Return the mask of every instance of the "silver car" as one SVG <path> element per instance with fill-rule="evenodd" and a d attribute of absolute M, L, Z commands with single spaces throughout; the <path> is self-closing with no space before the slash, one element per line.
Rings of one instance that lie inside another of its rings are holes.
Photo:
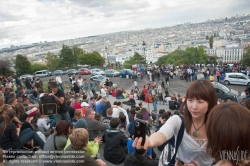
<path fill-rule="evenodd" d="M 28 74 L 23 74 L 25 75 L 21 75 L 19 78 L 20 80 L 25 79 L 28 77 L 32 83 L 35 79 L 36 78 L 32 75 Z"/>
<path fill-rule="evenodd" d="M 106 73 L 100 69 L 96 68 L 97 69 L 91 69 L 91 75 L 94 75 L 92 76 L 97 75 L 104 75 Z"/>
<path fill-rule="evenodd" d="M 99 84 L 101 81 L 104 82 L 107 80 L 107 77 L 106 77 L 102 75 L 96 75 L 91 77 L 95 83 Z"/>

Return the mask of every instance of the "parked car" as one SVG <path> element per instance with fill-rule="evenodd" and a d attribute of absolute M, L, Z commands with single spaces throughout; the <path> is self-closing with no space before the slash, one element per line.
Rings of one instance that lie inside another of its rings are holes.
<path fill-rule="evenodd" d="M 222 84 L 216 82 L 212 82 L 212 84 L 216 93 L 217 101 L 219 98 L 225 101 L 230 100 L 238 102 L 237 101 L 239 97 L 239 95 L 238 91 L 231 89 L 228 87 Z"/>
<path fill-rule="evenodd" d="M 61 75 L 63 75 L 63 71 L 61 70 L 55 70 L 54 72 L 54 76 Z"/>
<path fill-rule="evenodd" d="M 240 72 L 246 75 L 247 73 L 247 68 L 243 68 L 245 67 L 241 68 Z"/>
<path fill-rule="evenodd" d="M 97 75 L 104 75 L 105 74 L 104 71 L 101 70 L 101 69 L 95 68 L 97 69 L 91 69 L 91 74 L 92 76 Z"/>
<path fill-rule="evenodd" d="M 105 70 L 105 76 L 108 77 L 108 76 L 111 77 L 115 77 L 119 76 L 120 73 L 117 71 L 113 69 L 108 69 L 110 70 Z"/>
<path fill-rule="evenodd" d="M 108 77 L 106 77 L 102 75 L 96 75 L 91 77 L 95 83 L 99 85 L 100 81 L 101 81 L 105 82 L 107 78 Z"/>
<path fill-rule="evenodd" d="M 226 73 L 225 76 L 224 83 L 227 85 L 231 84 L 246 85 L 250 85 L 250 80 L 247 76 L 242 73 Z"/>
<path fill-rule="evenodd" d="M 130 69 L 123 69 L 125 70 L 121 70 L 119 75 L 120 75 L 121 78 L 126 78 L 126 72 L 127 70 L 127 74 L 129 75 L 129 78 L 132 78 L 132 70 Z"/>
<path fill-rule="evenodd" d="M 36 77 L 49 77 L 50 75 L 48 71 L 46 70 L 42 70 L 40 71 L 36 71 L 35 74 Z"/>
<path fill-rule="evenodd" d="M 81 68 L 79 69 L 78 70 L 78 74 L 81 75 L 86 75 L 91 74 L 91 71 L 89 69 L 85 68 Z"/>
<path fill-rule="evenodd" d="M 68 69 L 67 72 L 68 75 L 77 74 L 78 74 L 78 71 L 75 69 Z"/>
<path fill-rule="evenodd" d="M 48 72 L 49 76 L 52 76 L 52 72 L 48 70 L 42 70 Z"/>
<path fill-rule="evenodd" d="M 23 74 L 25 75 L 21 75 L 19 78 L 20 80 L 25 79 L 28 77 L 32 83 L 34 82 L 35 78 L 33 75 L 27 74 Z"/>

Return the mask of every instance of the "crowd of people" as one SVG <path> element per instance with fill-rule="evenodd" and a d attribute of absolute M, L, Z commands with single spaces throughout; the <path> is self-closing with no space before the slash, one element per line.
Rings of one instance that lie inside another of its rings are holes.
<path fill-rule="evenodd" d="M 38 77 L 33 84 L 25 79 L 23 83 L 17 78 L 13 79 L 11 75 L 6 79 L 1 78 L 2 82 L 0 89 L 0 148 L 7 151 L 29 149 L 33 151 L 40 149 L 46 151 L 58 151 L 54 155 L 58 156 L 65 160 L 63 151 L 70 151 L 67 153 L 76 156 L 80 154 L 84 156 L 84 163 L 66 163 L 70 165 L 106 165 L 105 161 L 118 165 L 123 163 L 127 166 L 140 165 L 148 166 L 168 163 L 164 156 L 159 160 L 154 147 L 163 152 L 170 145 L 175 147 L 182 124 L 185 129 L 177 152 L 176 163 L 186 165 L 190 164 L 203 166 L 216 165 L 250 165 L 250 156 L 247 152 L 245 157 L 236 160 L 230 157 L 224 158 L 220 155 L 223 151 L 229 151 L 250 152 L 250 146 L 250 110 L 250 99 L 245 99 L 242 104 L 230 101 L 226 102 L 217 101 L 214 89 L 209 80 L 196 80 L 191 77 L 192 83 L 188 88 L 185 95 L 169 95 L 168 88 L 170 80 L 178 77 L 182 80 L 190 81 L 185 75 L 179 75 L 170 69 L 159 68 L 155 70 L 147 71 L 141 74 L 148 76 L 149 83 L 140 89 L 137 82 L 137 77 L 133 78 L 134 88 L 129 92 L 113 83 L 110 79 L 97 85 L 92 79 L 88 80 L 80 77 L 70 76 L 72 87 L 69 92 L 64 91 L 60 75 L 48 82 L 48 92 L 44 91 L 42 82 Z M 60 108 L 54 116 L 43 115 L 38 104 L 40 98 L 47 95 L 55 97 Z M 145 145 L 141 144 L 143 138 L 134 138 L 136 118 L 146 122 L 146 132 Z M 163 109 L 158 110 L 157 105 L 161 101 L 172 110 L 176 110 L 174 114 Z M 44 165 L 66 165 L 65 163 L 53 163 L 51 158 L 43 158 Z M 146 108 L 144 102 L 153 103 L 154 114 Z M 103 156 L 100 156 L 99 146 L 104 143 Z M 117 100 L 111 104 L 107 96 L 112 96 Z M 130 105 L 130 109 L 124 109 L 123 104 Z M 122 102 L 118 99 L 129 99 Z M 155 75 L 159 83 L 155 83 Z M 155 125 L 155 132 L 151 133 L 153 129 Z M 72 160 L 79 160 L 79 158 L 72 158 Z M 190 71 L 186 68 L 185 73 Z"/>

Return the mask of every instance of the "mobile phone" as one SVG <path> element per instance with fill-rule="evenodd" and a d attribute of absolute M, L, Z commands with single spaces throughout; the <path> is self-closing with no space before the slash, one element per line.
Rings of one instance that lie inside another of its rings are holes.
<path fill-rule="evenodd" d="M 147 126 L 146 122 L 140 119 L 136 119 L 135 122 L 135 129 L 134 138 L 138 137 L 138 138 L 142 137 L 142 141 L 141 146 L 144 146 L 146 137 Z"/>

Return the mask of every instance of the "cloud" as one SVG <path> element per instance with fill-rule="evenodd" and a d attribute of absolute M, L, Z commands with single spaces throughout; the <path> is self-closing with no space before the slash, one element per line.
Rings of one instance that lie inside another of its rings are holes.
<path fill-rule="evenodd" d="M 243 0 L 239 1 L 235 0 L 199 0 L 170 0 L 166 1 L 158 0 L 87 0 L 57 0 L 53 1 L 49 0 L 24 0 L 20 1 L 12 0 L 1 0 L 0 11 L 0 48 L 6 47 L 13 45 L 29 44 L 34 42 L 58 40 L 101 34 L 120 31 L 149 28 L 173 25 L 178 23 L 202 21 L 210 19 L 244 13 L 250 11 L 249 0 Z"/>

